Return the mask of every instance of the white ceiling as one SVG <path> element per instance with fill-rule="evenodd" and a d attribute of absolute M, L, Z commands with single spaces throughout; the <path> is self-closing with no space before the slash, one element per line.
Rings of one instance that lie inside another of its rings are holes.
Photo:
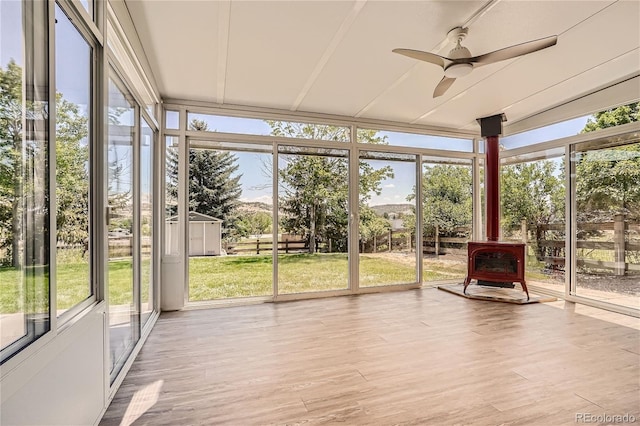
<path fill-rule="evenodd" d="M 197 1 L 125 0 L 163 98 L 179 99 L 340 115 L 365 119 L 376 119 L 477 131 L 476 118 L 505 112 L 511 124 L 640 73 L 640 0 L 540 1 L 491 0 L 487 1 Z M 434 99 L 431 94 L 444 73 L 441 68 L 392 53 L 392 49 L 398 47 L 430 51 L 446 56 L 452 45 L 446 39 L 447 31 L 456 26 L 469 26 L 469 34 L 463 43 L 475 55 L 551 35 L 559 35 L 558 45 L 539 52 L 475 69 L 470 75 L 457 80 L 444 96 Z M 632 86 L 632 93 L 626 97 L 640 98 L 640 87 Z"/>

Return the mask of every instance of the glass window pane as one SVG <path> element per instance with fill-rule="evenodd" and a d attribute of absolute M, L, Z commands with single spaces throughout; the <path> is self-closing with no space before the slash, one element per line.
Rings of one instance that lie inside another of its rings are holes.
<path fill-rule="evenodd" d="M 575 173 L 575 186 L 577 230 L 575 235 L 577 250 L 576 280 L 575 289 L 577 295 L 632 308 L 640 309 L 640 142 L 636 132 L 633 139 L 635 143 L 601 148 L 607 142 L 599 140 L 574 148 L 572 163 Z"/>
<path fill-rule="evenodd" d="M 350 142 L 350 129 L 347 127 L 318 124 L 245 118 L 224 116 L 208 114 L 201 114 L 188 112 L 188 123 L 189 130 L 197 130 L 204 131 L 247 134 L 258 135 L 320 140 L 342 142 Z"/>
<path fill-rule="evenodd" d="M 92 19 L 95 19 L 94 14 L 94 0 L 80 0 L 80 3 L 85 9 L 88 12 Z"/>
<path fill-rule="evenodd" d="M 272 253 L 273 247 L 272 148 L 256 145 L 250 150 L 250 144 L 243 144 L 243 151 L 192 147 L 203 143 L 193 142 L 189 152 L 189 196 L 190 204 L 189 225 L 189 301 L 195 301 L 254 296 L 273 295 L 273 268 Z"/>
<path fill-rule="evenodd" d="M 179 242 L 180 230 L 177 219 L 178 205 L 178 137 L 167 136 L 165 139 L 165 238 L 164 251 L 165 255 L 179 256 Z"/>
<path fill-rule="evenodd" d="M 108 294 L 109 308 L 111 376 L 113 380 L 122 367 L 139 336 L 138 313 L 134 301 L 133 236 L 134 192 L 134 144 L 135 138 L 134 121 L 135 113 L 133 99 L 117 81 L 110 78 L 108 112 L 110 117 L 107 161 L 109 218 L 108 233 Z"/>
<path fill-rule="evenodd" d="M 423 282 L 462 279 L 466 276 L 467 268 L 467 243 L 472 235 L 473 193 L 472 182 L 472 166 L 470 160 L 451 159 L 441 158 L 423 158 L 422 175 L 423 231 Z"/>
<path fill-rule="evenodd" d="M 539 128 L 500 138 L 500 144 L 506 149 L 512 149 L 535 144 L 579 134 L 585 126 L 589 117 L 585 116 Z"/>
<path fill-rule="evenodd" d="M 558 291 L 564 291 L 565 268 L 565 202 L 566 198 L 564 163 L 564 148 L 557 150 L 531 153 L 525 156 L 507 158 L 501 168 L 501 206 L 502 218 L 501 223 L 503 240 L 526 244 L 526 253 L 525 276 L 528 283 Z"/>
<path fill-rule="evenodd" d="M 155 202 L 154 197 L 154 160 L 155 134 L 145 119 L 141 119 L 140 162 L 140 227 L 138 231 L 140 235 L 140 271 L 140 283 L 142 324 L 146 323 L 154 309 L 154 269 L 153 254 L 155 250 L 154 241 L 154 226 L 153 215 Z"/>
<path fill-rule="evenodd" d="M 278 290 L 279 294 L 344 289 L 348 288 L 348 226 L 349 222 L 348 199 L 348 171 L 349 167 L 348 150 L 325 150 L 313 148 L 282 147 L 278 160 L 278 209 L 279 213 Z"/>
<path fill-rule="evenodd" d="M 416 225 L 416 198 L 415 194 L 416 182 L 416 155 L 393 154 L 381 152 L 363 151 L 361 155 L 359 166 L 359 254 L 359 287 L 365 287 L 396 284 L 413 283 L 417 282 L 417 267 L 415 247 Z"/>
<path fill-rule="evenodd" d="M 89 208 L 90 192 L 90 168 L 89 164 L 92 49 L 83 38 L 60 8 L 56 6 L 56 147 L 56 211 L 57 215 L 56 290 L 58 315 L 93 295 L 90 269 L 91 249 Z"/>
<path fill-rule="evenodd" d="M 38 36 L 46 28 L 47 2 L 19 2 L 0 3 L 0 157 L 0 361 L 4 362 L 24 347 L 47 332 L 50 327 L 49 300 L 49 167 L 48 112 L 49 108 L 48 86 L 47 40 Z M 28 63 L 22 54 L 26 51 L 34 54 Z"/>
<path fill-rule="evenodd" d="M 165 114 L 165 128 L 175 130 L 179 129 L 179 113 L 180 112 L 176 111 L 167 110 Z"/>
<path fill-rule="evenodd" d="M 444 150 L 467 152 L 473 152 L 473 140 L 420 134 L 388 131 L 381 131 L 359 128 L 357 131 L 358 139 L 358 143 L 373 144 L 378 144 L 409 147 Z"/>

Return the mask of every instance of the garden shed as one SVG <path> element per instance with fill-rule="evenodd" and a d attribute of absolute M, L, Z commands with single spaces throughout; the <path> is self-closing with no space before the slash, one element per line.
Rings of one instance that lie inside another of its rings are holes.
<path fill-rule="evenodd" d="M 189 256 L 205 256 L 220 255 L 222 252 L 221 238 L 222 220 L 218 218 L 195 212 L 189 212 Z M 174 252 L 178 250 L 179 233 L 178 229 L 179 217 L 176 215 L 167 220 L 166 244 Z"/>

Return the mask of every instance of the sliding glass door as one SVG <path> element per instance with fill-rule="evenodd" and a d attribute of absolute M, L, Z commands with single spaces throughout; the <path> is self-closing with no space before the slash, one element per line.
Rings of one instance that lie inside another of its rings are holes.
<path fill-rule="evenodd" d="M 272 145 L 234 144 L 191 140 L 189 147 L 189 173 L 188 260 L 189 275 L 188 300 L 194 302 L 241 297 L 268 296 L 273 294 L 273 267 L 272 252 L 277 236 L 273 235 L 272 164 Z M 168 220 L 167 244 L 172 247 L 178 247 L 178 216 L 173 215 Z M 168 168 L 177 169 L 177 157 L 168 158 Z"/>
<path fill-rule="evenodd" d="M 416 233 L 417 229 L 416 212 L 416 155 L 367 151 L 361 151 L 359 161 L 359 279 L 359 287 L 366 287 L 414 283 L 418 282 L 418 268 L 417 257 L 421 250 L 416 253 Z"/>
<path fill-rule="evenodd" d="M 107 156 L 108 204 L 108 291 L 110 336 L 109 345 L 112 380 L 116 376 L 139 338 L 139 284 L 134 274 L 134 242 L 139 238 L 138 229 L 134 226 L 135 206 L 134 156 L 135 132 L 135 112 L 134 101 L 122 83 L 112 77 L 109 81 L 109 114 L 110 120 Z"/>
<path fill-rule="evenodd" d="M 278 152 L 278 202 L 279 228 L 277 236 L 278 252 L 278 294 L 314 292 L 332 290 L 346 290 L 349 284 L 348 231 L 349 218 L 348 205 L 349 190 L 348 185 L 349 160 L 347 150 L 307 147 L 280 146 Z"/>
<path fill-rule="evenodd" d="M 621 306 L 638 309 L 640 304 L 640 144 L 636 133 L 635 137 L 619 139 L 627 139 L 625 144 L 615 145 L 608 141 L 600 140 L 573 146 L 571 161 L 575 199 L 575 231 L 572 242 L 575 252 L 575 262 L 574 291 L 576 295 Z"/>
<path fill-rule="evenodd" d="M 463 159 L 430 157 L 422 156 L 422 210 L 423 232 L 423 279 L 424 283 L 452 280 L 462 281 L 466 277 L 467 267 L 467 243 L 472 237 L 473 198 L 472 167 L 471 161 Z"/>

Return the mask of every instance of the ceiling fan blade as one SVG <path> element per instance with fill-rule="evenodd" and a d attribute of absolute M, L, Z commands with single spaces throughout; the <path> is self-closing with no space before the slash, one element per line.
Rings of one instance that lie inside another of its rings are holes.
<path fill-rule="evenodd" d="M 552 46 L 557 43 L 557 36 L 552 36 L 541 39 L 527 42 L 502 49 L 478 56 L 470 58 L 469 61 L 480 65 L 485 65 L 535 52 Z"/>
<path fill-rule="evenodd" d="M 428 52 L 426 52 L 417 50 L 398 48 L 391 51 L 414 59 L 415 59 L 435 64 L 440 66 L 443 68 L 451 61 L 447 58 Z"/>
<path fill-rule="evenodd" d="M 449 78 L 445 76 L 442 79 L 438 84 L 435 89 L 433 95 L 434 98 L 438 97 L 442 95 L 446 92 L 456 79 L 454 78 Z"/>

